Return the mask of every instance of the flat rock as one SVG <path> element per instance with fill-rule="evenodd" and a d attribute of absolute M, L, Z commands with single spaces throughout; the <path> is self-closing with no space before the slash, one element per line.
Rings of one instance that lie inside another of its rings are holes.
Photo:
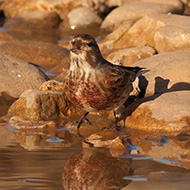
<path fill-rule="evenodd" d="M 142 89 L 145 96 L 149 96 L 162 93 L 167 92 L 182 90 L 190 90 L 190 72 L 189 74 L 190 66 L 189 62 L 190 58 L 190 51 L 175 51 L 177 52 L 172 52 L 162 53 L 139 61 L 132 65 L 133 66 L 138 66 L 143 67 L 149 70 L 151 70 L 143 75 L 140 79 L 140 88 Z"/>
<path fill-rule="evenodd" d="M 67 15 L 69 22 L 69 24 L 71 28 L 76 28 L 82 26 L 96 25 L 100 25 L 102 21 L 102 20 L 96 13 L 89 9 L 85 7 L 79 7 L 74 9 Z"/>
<path fill-rule="evenodd" d="M 69 51 L 66 49 L 51 43 L 49 43 L 38 41 L 25 40 L 25 41 L 8 42 L 0 45 L 0 52 L 4 53 L 23 60 L 27 62 L 34 63 L 46 69 L 49 69 L 61 63 L 63 63 L 68 64 L 69 60 Z"/>
<path fill-rule="evenodd" d="M 174 51 L 182 49 L 183 50 L 189 50 L 190 48 L 189 42 L 190 34 L 190 28 L 189 24 L 190 22 L 190 18 L 186 16 L 175 15 L 157 14 L 152 14 L 154 15 L 149 15 L 145 16 L 136 22 L 130 29 L 126 31 L 126 33 L 121 36 L 118 40 L 114 42 L 114 48 L 124 48 L 134 46 L 144 45 L 148 45 L 155 48 L 158 52 Z"/>
<path fill-rule="evenodd" d="M 171 3 L 171 1 L 165 3 L 155 2 L 141 2 L 143 1 L 138 2 L 134 2 L 129 4 L 126 4 L 115 9 L 106 17 L 101 26 L 101 29 L 109 32 L 113 30 L 115 23 L 120 23 L 127 20 L 135 21 L 138 20 L 144 16 L 147 15 L 162 13 L 183 13 L 183 3 L 180 1 L 178 0 L 173 3 Z"/>
<path fill-rule="evenodd" d="M 174 135 L 182 133 L 189 132 L 190 130 L 190 122 L 189 124 L 190 116 L 190 91 L 177 91 L 175 92 L 171 92 L 144 98 L 139 100 L 131 106 L 132 114 L 125 119 L 125 125 L 127 128 L 145 131 L 147 132 Z"/>
<path fill-rule="evenodd" d="M 40 70 L 35 66 L 21 60 L 4 54 L 0 54 L 0 81 L 2 81 L 0 84 L 0 92 L 4 94 L 8 94 L 6 95 L 12 97 L 17 98 L 19 97 L 21 93 L 28 89 L 38 89 L 41 85 L 43 83 L 47 80 L 47 76 Z"/>

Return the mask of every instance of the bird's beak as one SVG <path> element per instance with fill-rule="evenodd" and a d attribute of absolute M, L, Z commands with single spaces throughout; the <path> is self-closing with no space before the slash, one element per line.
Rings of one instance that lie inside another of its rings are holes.
<path fill-rule="evenodd" d="M 75 51 L 76 50 L 81 50 L 81 41 L 80 40 L 76 40 L 72 42 L 71 43 L 71 50 Z"/>

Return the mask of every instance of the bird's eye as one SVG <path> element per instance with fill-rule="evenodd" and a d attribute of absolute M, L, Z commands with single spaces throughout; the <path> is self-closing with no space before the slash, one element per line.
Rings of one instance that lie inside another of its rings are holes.
<path fill-rule="evenodd" d="M 91 42 L 87 44 L 89 47 L 92 47 L 93 44 Z"/>

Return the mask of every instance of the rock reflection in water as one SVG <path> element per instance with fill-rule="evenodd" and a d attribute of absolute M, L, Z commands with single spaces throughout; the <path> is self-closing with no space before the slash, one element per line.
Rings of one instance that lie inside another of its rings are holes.
<path fill-rule="evenodd" d="M 123 179 L 125 175 L 130 176 L 133 172 L 131 168 L 132 159 L 118 159 L 111 156 L 109 150 L 103 149 L 87 148 L 89 149 L 84 149 L 80 152 L 75 154 L 69 159 L 64 168 L 62 176 L 62 183 L 65 190 L 77 190 L 81 189 L 90 190 L 118 190 L 127 185 L 131 182 Z"/>
<path fill-rule="evenodd" d="M 12 117 L 7 126 L 7 127 L 14 132 L 15 132 L 17 140 L 23 148 L 30 151 L 39 150 L 43 150 L 48 149 L 46 150 L 56 149 L 60 149 L 64 147 L 69 147 L 73 144 L 81 142 L 80 141 L 76 136 L 72 134 L 68 131 L 62 130 L 58 130 L 58 129 L 55 122 L 53 121 L 35 121 L 23 120 L 22 117 L 19 121 L 19 117 L 14 117 L 13 119 Z"/>

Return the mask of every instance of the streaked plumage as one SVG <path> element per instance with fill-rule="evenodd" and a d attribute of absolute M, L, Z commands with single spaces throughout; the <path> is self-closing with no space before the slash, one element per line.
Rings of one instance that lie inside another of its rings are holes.
<path fill-rule="evenodd" d="M 88 112 L 95 112 L 107 110 L 113 110 L 121 106 L 125 102 L 133 88 L 132 83 L 135 79 L 138 73 L 142 68 L 136 67 L 126 67 L 118 65 L 113 64 L 104 59 L 94 38 L 89 35 L 85 34 L 81 34 L 74 37 L 71 42 L 70 55 L 70 67 L 67 73 L 65 81 L 66 87 L 66 93 L 69 99 L 72 103 Z"/>

